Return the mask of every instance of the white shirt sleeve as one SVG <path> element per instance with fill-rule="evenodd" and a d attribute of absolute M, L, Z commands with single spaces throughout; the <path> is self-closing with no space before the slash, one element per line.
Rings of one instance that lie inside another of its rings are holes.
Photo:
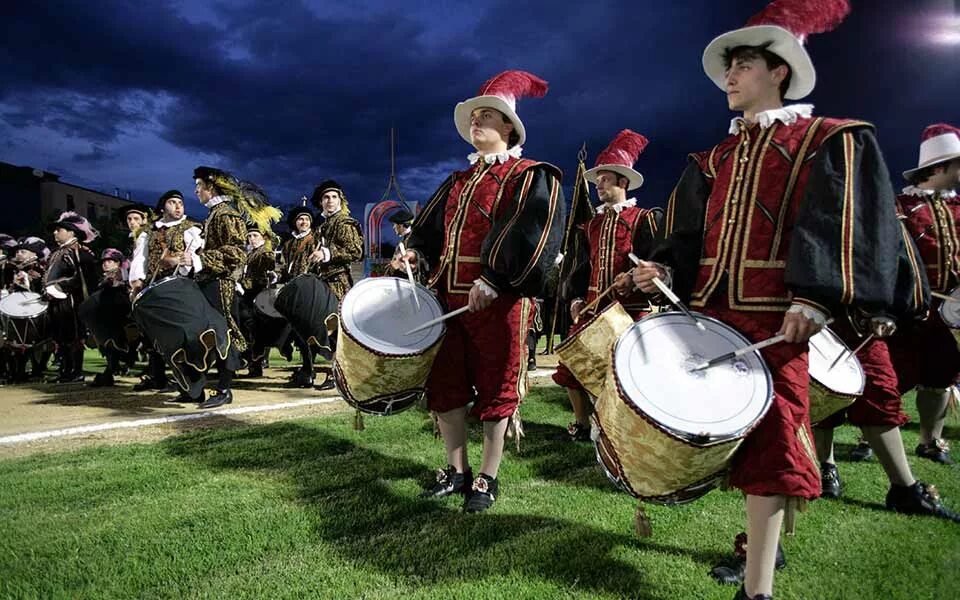
<path fill-rule="evenodd" d="M 198 252 L 204 247 L 204 239 L 202 238 L 201 231 L 198 227 L 191 227 L 184 232 L 184 239 L 185 247 L 191 256 L 192 262 L 192 270 L 194 274 L 199 273 L 202 269 L 202 262 Z M 188 275 L 191 269 L 184 266 L 178 267 L 178 274 L 185 276 Z"/>
<path fill-rule="evenodd" d="M 134 245 L 133 254 L 130 265 L 128 281 L 146 280 L 147 244 L 147 240 L 148 236 L 146 232 L 142 232 L 136 239 Z"/>

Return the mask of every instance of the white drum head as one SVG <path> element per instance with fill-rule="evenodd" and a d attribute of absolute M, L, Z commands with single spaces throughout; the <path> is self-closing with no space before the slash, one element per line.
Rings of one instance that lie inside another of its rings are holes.
<path fill-rule="evenodd" d="M 832 331 L 827 327 L 809 339 L 809 373 L 811 377 L 829 390 L 842 395 L 861 395 L 865 384 L 865 376 L 861 363 L 855 355 L 850 354 L 848 346 Z M 840 356 L 841 352 L 845 353 L 845 357 L 830 370 L 830 365 Z"/>
<path fill-rule="evenodd" d="M 282 318 L 282 315 L 275 309 L 275 300 L 281 288 L 277 287 L 275 288 L 267 288 L 258 293 L 254 300 L 255 307 L 262 313 L 267 316 L 275 318 Z"/>
<path fill-rule="evenodd" d="M 683 314 L 670 312 L 646 316 L 619 337 L 614 350 L 614 365 L 617 381 L 624 396 L 652 422 L 682 438 L 692 438 L 702 444 L 741 437 L 768 410 L 773 394 L 772 380 L 768 368 L 757 351 L 700 371 L 690 372 L 692 367 L 708 359 L 748 346 L 750 342 L 739 332 L 715 319 L 693 312 L 707 329 L 702 333 L 692 321 Z"/>
<path fill-rule="evenodd" d="M 0 301 L 0 312 L 8 317 L 20 319 L 36 317 L 44 313 L 47 309 L 48 305 L 41 295 L 33 292 L 22 291 L 10 293 Z"/>
<path fill-rule="evenodd" d="M 427 288 L 419 285 L 412 289 L 408 280 L 394 277 L 375 277 L 362 280 L 351 288 L 341 301 L 340 312 L 341 326 L 360 343 L 373 351 L 388 355 L 406 355 L 420 353 L 433 345 L 444 334 L 445 326 L 441 323 L 409 335 L 404 333 L 443 314 L 440 304 Z M 421 305 L 418 311 L 413 297 L 415 292 Z"/>
<path fill-rule="evenodd" d="M 950 296 L 955 301 L 942 301 L 938 310 L 942 319 L 947 326 L 954 329 L 960 329 L 960 285 L 950 292 Z"/>

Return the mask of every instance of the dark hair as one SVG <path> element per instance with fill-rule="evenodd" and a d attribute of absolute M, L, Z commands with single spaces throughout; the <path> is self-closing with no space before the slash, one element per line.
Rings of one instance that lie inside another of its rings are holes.
<path fill-rule="evenodd" d="M 956 162 L 960 163 L 960 158 L 934 164 L 919 170 L 912 174 L 908 179 L 911 184 L 916 185 L 926 182 L 929 179 L 939 171 L 948 169 L 952 163 Z"/>
<path fill-rule="evenodd" d="M 792 76 L 792 70 L 787 62 L 778 55 L 768 50 L 770 43 L 758 46 L 750 46 L 744 45 L 726 49 L 723 56 L 724 65 L 726 69 L 729 69 L 735 60 L 753 60 L 761 57 L 769 70 L 773 70 L 780 66 L 787 66 L 787 75 L 781 83 L 779 92 L 781 100 L 783 100 L 789 88 Z"/>
<path fill-rule="evenodd" d="M 504 114 L 500 112 L 503 122 L 505 123 L 513 125 L 513 129 L 512 129 L 508 138 L 508 147 L 512 147 L 518 144 L 520 139 L 517 130 L 516 125 Z"/>

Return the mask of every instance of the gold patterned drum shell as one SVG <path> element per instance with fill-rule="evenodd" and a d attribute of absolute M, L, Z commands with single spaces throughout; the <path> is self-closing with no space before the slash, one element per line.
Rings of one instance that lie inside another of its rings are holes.
<path fill-rule="evenodd" d="M 850 353 L 849 347 L 829 328 L 825 328 L 809 339 L 808 368 L 810 376 L 809 397 L 810 423 L 815 425 L 833 414 L 850 406 L 863 392 L 866 380 L 865 374 L 858 358 Z M 832 368 L 829 367 L 841 354 L 845 353 L 842 359 Z"/>
<path fill-rule="evenodd" d="M 611 349 L 618 337 L 635 322 L 619 302 L 614 302 L 593 316 L 579 329 L 555 348 L 559 359 L 593 397 L 599 396 L 604 386 L 610 366 Z"/>

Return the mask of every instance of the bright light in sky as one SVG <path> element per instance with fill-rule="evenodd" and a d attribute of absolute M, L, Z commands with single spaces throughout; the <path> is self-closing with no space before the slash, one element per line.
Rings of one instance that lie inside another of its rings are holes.
<path fill-rule="evenodd" d="M 946 45 L 960 45 L 960 15 L 946 16 L 934 18 L 934 29 L 930 39 L 936 43 Z"/>

